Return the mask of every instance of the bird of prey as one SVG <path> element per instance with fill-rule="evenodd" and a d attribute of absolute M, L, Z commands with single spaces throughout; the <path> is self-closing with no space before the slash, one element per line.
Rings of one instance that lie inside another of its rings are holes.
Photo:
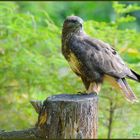
<path fill-rule="evenodd" d="M 80 17 L 76 16 L 68 16 L 65 20 L 63 24 L 62 35 L 62 53 L 68 62 L 71 68 L 76 74 L 76 75 L 80 76 L 83 83 L 86 89 L 86 93 L 95 93 L 93 92 L 99 93 L 102 84 L 104 80 L 106 80 L 110 82 L 114 87 L 121 90 L 127 100 L 133 103 L 138 101 L 137 98 L 128 84 L 125 78 L 129 78 L 136 81 L 140 82 L 140 75 L 135 72 L 131 69 L 127 67 L 127 66 L 119 55 L 113 47 L 106 43 L 98 39 L 90 37 L 84 32 L 83 25 L 83 21 Z"/>

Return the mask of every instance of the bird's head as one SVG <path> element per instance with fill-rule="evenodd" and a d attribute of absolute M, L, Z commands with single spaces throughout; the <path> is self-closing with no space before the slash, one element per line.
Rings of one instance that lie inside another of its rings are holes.
<path fill-rule="evenodd" d="M 63 29 L 66 29 L 71 31 L 74 32 L 82 29 L 83 25 L 83 21 L 80 17 L 76 16 L 68 16 L 65 20 L 63 25 Z"/>

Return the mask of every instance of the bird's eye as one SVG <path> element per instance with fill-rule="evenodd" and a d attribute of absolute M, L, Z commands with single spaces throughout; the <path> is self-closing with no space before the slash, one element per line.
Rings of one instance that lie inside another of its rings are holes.
<path fill-rule="evenodd" d="M 72 23 L 76 23 L 78 21 L 74 20 L 71 20 Z"/>

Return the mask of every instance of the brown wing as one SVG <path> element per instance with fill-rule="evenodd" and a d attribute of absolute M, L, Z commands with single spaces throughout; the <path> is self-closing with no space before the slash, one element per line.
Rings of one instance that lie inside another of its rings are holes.
<path fill-rule="evenodd" d="M 132 78 L 136 80 L 137 80 L 137 78 L 132 72 L 125 64 L 124 62 L 119 55 L 115 50 L 114 48 L 113 48 L 108 44 L 102 41 L 92 38 L 88 36 L 85 36 L 84 39 L 83 39 L 88 49 L 89 46 L 90 50 L 89 57 L 93 62 L 96 68 L 100 70 L 106 74 L 110 75 L 111 76 L 119 78 L 123 78 L 127 76 Z"/>
<path fill-rule="evenodd" d="M 108 44 L 100 40 L 95 39 L 90 37 L 86 35 L 83 35 L 79 36 L 73 36 L 68 43 L 68 45 L 70 49 L 77 58 L 82 64 L 83 66 L 87 67 L 90 72 L 92 71 L 96 71 L 100 73 L 105 74 L 118 78 L 123 78 L 128 77 L 135 80 L 139 81 L 139 77 L 131 70 L 126 66 L 124 62 L 114 48 L 113 48 Z"/>

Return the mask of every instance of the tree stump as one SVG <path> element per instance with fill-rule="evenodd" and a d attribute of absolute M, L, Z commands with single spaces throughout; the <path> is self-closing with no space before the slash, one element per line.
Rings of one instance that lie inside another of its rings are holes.
<path fill-rule="evenodd" d="M 49 97 L 42 103 L 41 101 L 31 101 L 31 103 L 35 109 L 38 114 L 39 114 L 37 124 L 36 122 L 35 128 L 28 129 L 26 130 L 7 132 L 1 132 L 0 135 L 0 139 L 5 140 L 18 140 L 22 139 L 26 140 L 27 139 L 34 140 L 55 139 L 97 139 L 97 135 L 98 109 L 98 100 L 97 95 L 92 93 L 92 94 L 73 94 L 69 95 L 67 94 L 62 94 Z"/>
<path fill-rule="evenodd" d="M 87 138 L 88 139 L 92 138 L 93 139 L 97 138 L 97 112 L 98 108 L 97 103 L 97 98 L 96 94 L 82 95 L 78 95 L 80 94 L 75 95 L 62 94 L 60 95 L 51 96 L 45 100 L 39 116 L 37 126 L 40 131 L 39 132 L 43 137 L 51 139 L 57 138 L 64 139 L 83 139 Z"/>

